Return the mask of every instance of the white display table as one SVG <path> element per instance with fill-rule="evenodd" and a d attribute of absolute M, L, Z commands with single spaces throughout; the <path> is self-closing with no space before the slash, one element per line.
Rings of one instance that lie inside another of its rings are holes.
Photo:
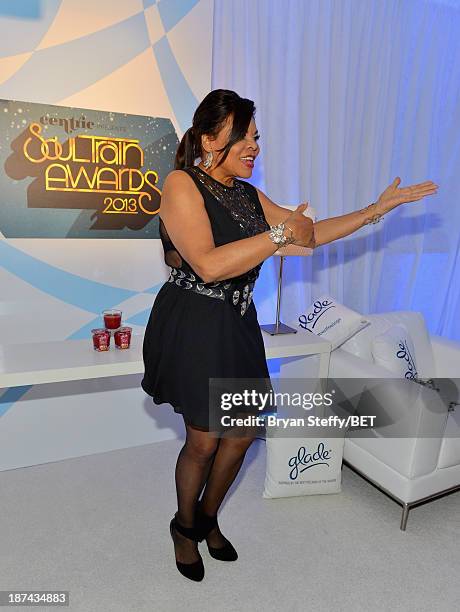
<path fill-rule="evenodd" d="M 142 356 L 142 347 L 143 335 L 133 335 L 130 349 L 119 350 L 114 347 L 112 338 L 110 351 L 100 352 L 93 350 L 91 339 L 67 340 L 33 343 L 0 345 L 0 388 L 99 378 L 144 373 L 144 366 Z M 263 333 L 266 355 L 267 359 L 295 357 L 304 357 L 312 355 L 320 355 L 319 377 L 328 378 L 329 363 L 331 344 L 311 334 L 300 332 L 295 334 L 282 334 L 275 336 Z"/>
<path fill-rule="evenodd" d="M 171 409 L 157 406 L 140 386 L 140 377 L 144 372 L 142 353 L 143 334 L 133 336 L 130 349 L 119 350 L 112 345 L 109 351 L 99 353 L 93 349 L 91 337 L 86 339 L 0 345 L 0 385 L 2 389 L 0 405 L 0 471 L 35 465 L 147 444 L 183 435 L 182 422 Z M 272 336 L 263 332 L 267 360 L 280 358 L 279 378 L 327 378 L 330 352 L 330 343 L 302 331 L 295 334 Z"/>

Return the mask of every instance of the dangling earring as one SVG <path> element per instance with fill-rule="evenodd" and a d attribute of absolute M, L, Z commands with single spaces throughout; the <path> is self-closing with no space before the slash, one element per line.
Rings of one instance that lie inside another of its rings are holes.
<path fill-rule="evenodd" d="M 211 150 L 210 152 L 208 152 L 204 161 L 203 162 L 204 167 L 207 169 L 212 165 L 213 158 L 213 154 Z"/>

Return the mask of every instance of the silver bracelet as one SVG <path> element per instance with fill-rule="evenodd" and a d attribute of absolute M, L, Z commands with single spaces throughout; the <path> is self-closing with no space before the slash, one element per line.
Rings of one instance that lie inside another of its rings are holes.
<path fill-rule="evenodd" d="M 374 224 L 379 222 L 383 217 L 383 215 L 379 213 L 376 213 L 376 214 L 369 218 L 364 221 L 364 224 Z M 373 202 L 364 208 L 359 211 L 360 213 L 365 214 L 366 211 L 372 206 L 376 206 L 376 203 Z"/>
<path fill-rule="evenodd" d="M 284 231 L 286 226 L 284 222 L 282 222 L 277 225 L 270 226 L 271 231 L 268 233 L 269 237 L 273 242 L 279 246 L 284 246 L 291 243 L 295 241 L 292 229 L 288 227 L 291 232 L 291 236 L 289 237 L 284 236 Z"/>

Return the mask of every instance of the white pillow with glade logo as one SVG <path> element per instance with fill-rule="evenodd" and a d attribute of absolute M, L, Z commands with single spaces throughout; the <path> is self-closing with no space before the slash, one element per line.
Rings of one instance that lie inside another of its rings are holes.
<path fill-rule="evenodd" d="M 333 437 L 307 437 L 303 438 L 285 437 L 280 433 L 279 437 L 270 435 L 266 439 L 266 474 L 262 498 L 274 498 L 298 496 L 317 494 L 331 494 L 341 492 L 341 468 L 343 455 L 344 435 Z"/>
<path fill-rule="evenodd" d="M 384 367 L 402 378 L 413 379 L 418 377 L 416 364 L 414 344 L 410 335 L 407 329 L 404 325 L 399 324 L 391 327 L 384 333 L 374 338 L 372 342 L 372 353 L 375 363 Z"/>
<path fill-rule="evenodd" d="M 323 295 L 313 302 L 306 312 L 298 317 L 298 326 L 331 342 L 333 351 L 370 323 L 363 315 L 339 303 L 333 298 L 327 295 Z"/>

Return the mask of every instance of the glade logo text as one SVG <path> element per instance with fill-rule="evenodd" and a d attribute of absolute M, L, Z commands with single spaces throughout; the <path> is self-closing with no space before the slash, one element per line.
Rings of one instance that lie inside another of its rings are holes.
<path fill-rule="evenodd" d="M 76 129 L 86 129 L 90 130 L 94 128 L 95 123 L 91 121 L 87 121 L 85 116 L 81 115 L 80 119 L 76 119 L 73 117 L 69 118 L 65 118 L 51 117 L 45 115 L 39 118 L 40 124 L 47 125 L 57 126 L 63 127 L 64 131 L 68 134 L 72 133 Z"/>
<path fill-rule="evenodd" d="M 416 368 L 414 359 L 410 351 L 405 339 L 401 339 L 398 343 L 399 349 L 396 354 L 397 358 L 401 359 L 407 362 L 405 376 L 406 379 L 415 379 L 418 375 Z"/>
<path fill-rule="evenodd" d="M 299 474 L 308 469 L 320 465 L 330 465 L 326 462 L 331 458 L 332 451 L 331 449 L 327 450 L 324 449 L 324 442 L 319 442 L 317 449 L 313 454 L 308 453 L 305 447 L 299 447 L 297 454 L 289 459 L 288 464 L 292 469 L 289 474 L 291 480 L 295 480 Z M 299 465 L 306 466 L 299 470 Z"/>
<path fill-rule="evenodd" d="M 318 321 L 326 312 L 332 308 L 336 308 L 332 301 L 324 300 L 322 301 L 318 300 L 313 303 L 312 310 L 306 315 L 304 314 L 299 317 L 299 325 L 303 328 L 309 331 L 312 331 Z"/>

